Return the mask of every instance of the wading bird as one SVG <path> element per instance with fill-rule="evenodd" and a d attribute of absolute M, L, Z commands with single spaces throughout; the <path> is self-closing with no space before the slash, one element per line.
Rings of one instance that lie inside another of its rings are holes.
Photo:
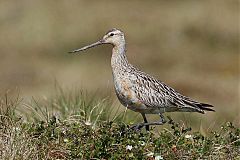
<path fill-rule="evenodd" d="M 102 39 L 94 43 L 76 50 L 69 52 L 70 53 L 74 53 L 86 50 L 93 47 L 103 44 L 109 44 L 113 45 L 111 62 L 114 85 L 116 94 L 118 98 L 122 105 L 133 111 L 141 113 L 143 118 L 144 122 L 133 126 L 134 129 L 139 129 L 145 126 L 147 131 L 149 129 L 149 125 L 161 125 L 166 122 L 163 115 L 164 112 L 198 112 L 204 114 L 204 111 L 215 111 L 210 107 L 214 107 L 212 105 L 199 102 L 181 94 L 169 86 L 146 73 L 141 71 L 129 63 L 126 56 L 126 44 L 123 32 L 119 30 L 114 28 L 106 33 Z M 160 121 L 156 122 L 148 122 L 145 114 L 160 114 Z"/>

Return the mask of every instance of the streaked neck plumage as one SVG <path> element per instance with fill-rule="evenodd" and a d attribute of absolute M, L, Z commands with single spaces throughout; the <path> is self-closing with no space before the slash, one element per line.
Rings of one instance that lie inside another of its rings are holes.
<path fill-rule="evenodd" d="M 122 41 L 114 45 L 113 49 L 112 50 L 111 67 L 112 65 L 113 72 L 117 70 L 126 70 L 126 68 L 127 68 L 129 64 L 126 56 L 126 44 L 124 38 Z"/>

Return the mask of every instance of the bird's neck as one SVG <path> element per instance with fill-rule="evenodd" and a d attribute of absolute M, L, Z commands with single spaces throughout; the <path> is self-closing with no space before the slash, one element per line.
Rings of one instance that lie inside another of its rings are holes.
<path fill-rule="evenodd" d="M 112 50 L 112 54 L 111 63 L 113 71 L 116 70 L 122 69 L 126 69 L 128 65 L 128 61 L 125 52 L 126 54 L 126 46 L 124 42 L 123 44 L 119 44 L 114 46 Z"/>

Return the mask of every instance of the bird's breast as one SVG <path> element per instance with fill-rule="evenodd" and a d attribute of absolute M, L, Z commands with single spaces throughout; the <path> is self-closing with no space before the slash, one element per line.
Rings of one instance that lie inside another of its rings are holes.
<path fill-rule="evenodd" d="M 130 79 L 122 77 L 116 77 L 115 79 L 114 77 L 114 81 L 115 89 L 116 93 L 119 100 L 124 106 L 132 110 L 139 112 L 142 110 L 146 109 L 146 106 L 137 98 L 136 94 L 137 90 L 136 92 L 134 85 L 131 81 Z"/>

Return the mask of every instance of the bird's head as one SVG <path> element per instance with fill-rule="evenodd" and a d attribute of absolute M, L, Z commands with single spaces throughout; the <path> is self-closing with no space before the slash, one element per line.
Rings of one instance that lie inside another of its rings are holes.
<path fill-rule="evenodd" d="M 114 46 L 119 45 L 121 43 L 125 43 L 124 34 L 123 32 L 115 28 L 112 29 L 106 33 L 102 39 L 103 43 L 112 44 Z"/>
<path fill-rule="evenodd" d="M 79 49 L 74 50 L 69 52 L 69 53 L 73 53 L 89 49 L 90 48 L 94 47 L 98 45 L 105 44 L 112 44 L 114 46 L 118 46 L 122 44 L 125 44 L 124 33 L 121 31 L 115 28 L 112 29 L 105 34 L 102 39 L 92 44 L 86 46 Z"/>

